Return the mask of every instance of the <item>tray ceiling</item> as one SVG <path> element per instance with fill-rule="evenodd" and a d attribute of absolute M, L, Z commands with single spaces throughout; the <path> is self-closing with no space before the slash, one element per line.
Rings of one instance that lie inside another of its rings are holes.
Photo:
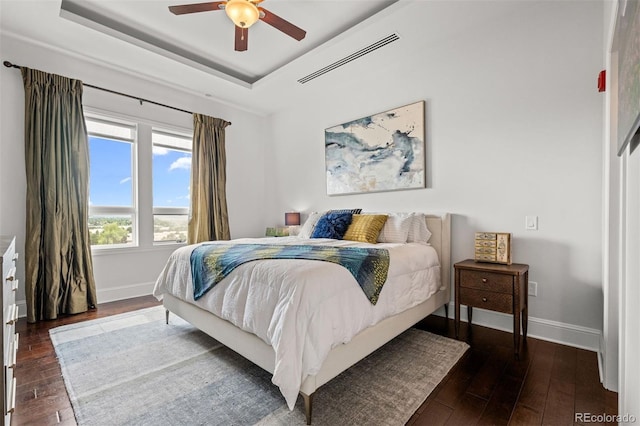
<path fill-rule="evenodd" d="M 222 10 L 180 15 L 174 15 L 168 11 L 168 6 L 185 3 L 181 1 L 133 1 L 61 0 L 60 12 L 61 17 L 136 45 L 245 87 L 250 87 L 258 81 L 346 31 L 398 0 L 336 1 L 303 1 L 265 0 L 261 6 L 307 31 L 307 35 L 302 41 L 297 41 L 260 20 L 249 29 L 249 49 L 241 53 L 234 50 L 234 25 Z M 186 3 L 198 3 L 191 0 Z"/>

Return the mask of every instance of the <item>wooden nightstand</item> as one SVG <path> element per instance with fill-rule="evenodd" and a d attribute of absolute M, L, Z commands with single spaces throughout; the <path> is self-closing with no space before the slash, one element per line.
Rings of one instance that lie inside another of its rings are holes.
<path fill-rule="evenodd" d="M 472 321 L 472 308 L 476 307 L 505 313 L 513 315 L 513 326 L 515 355 L 519 356 L 520 332 L 520 322 L 522 322 L 523 337 L 526 342 L 528 311 L 528 272 L 529 266 L 525 264 L 515 264 L 507 265 L 477 262 L 470 259 L 454 264 L 455 274 L 455 334 L 457 339 L 459 333 L 460 319 L 460 304 L 466 305 L 468 312 L 468 323 L 470 328 Z"/>

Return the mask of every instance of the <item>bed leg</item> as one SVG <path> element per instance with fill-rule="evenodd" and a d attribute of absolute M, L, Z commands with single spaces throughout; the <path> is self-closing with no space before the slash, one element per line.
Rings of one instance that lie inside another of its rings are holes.
<path fill-rule="evenodd" d="M 306 423 L 307 425 L 311 425 L 312 410 L 313 394 L 309 395 L 307 395 L 301 392 L 304 402 L 305 413 Z"/>
<path fill-rule="evenodd" d="M 166 324 L 169 324 L 169 314 L 170 312 L 167 308 L 165 311 L 165 316 Z"/>

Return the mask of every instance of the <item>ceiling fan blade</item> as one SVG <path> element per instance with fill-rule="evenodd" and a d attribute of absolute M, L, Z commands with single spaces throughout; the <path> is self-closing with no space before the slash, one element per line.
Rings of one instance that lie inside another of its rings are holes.
<path fill-rule="evenodd" d="M 193 13 L 209 11 L 222 10 L 219 5 L 223 5 L 227 3 L 226 1 L 217 1 L 219 2 L 214 2 L 191 4 L 173 6 L 169 6 L 169 11 L 176 15 Z"/>
<path fill-rule="evenodd" d="M 303 39 L 307 32 L 280 17 L 267 10 L 263 8 L 257 8 L 262 12 L 260 19 L 268 24 L 290 36 L 295 39 L 299 41 Z"/>
<path fill-rule="evenodd" d="M 248 28 L 242 28 L 238 26 L 235 26 L 235 51 L 246 51 L 248 47 Z"/>

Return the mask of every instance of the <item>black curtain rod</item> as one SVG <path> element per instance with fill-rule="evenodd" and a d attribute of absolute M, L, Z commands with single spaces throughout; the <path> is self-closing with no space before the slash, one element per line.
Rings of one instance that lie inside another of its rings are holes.
<path fill-rule="evenodd" d="M 89 87 L 95 89 L 122 96 L 133 99 L 137 100 L 141 103 L 145 102 L 159 106 L 182 112 L 190 114 L 193 114 L 193 112 L 182 109 L 168 105 L 145 99 L 135 96 L 123 93 L 112 90 L 89 84 L 83 82 L 83 86 Z M 5 67 L 12 68 L 16 68 L 20 70 L 21 66 L 13 64 L 8 61 L 4 61 L 3 63 Z M 231 123 L 228 124 L 231 125 Z"/>

